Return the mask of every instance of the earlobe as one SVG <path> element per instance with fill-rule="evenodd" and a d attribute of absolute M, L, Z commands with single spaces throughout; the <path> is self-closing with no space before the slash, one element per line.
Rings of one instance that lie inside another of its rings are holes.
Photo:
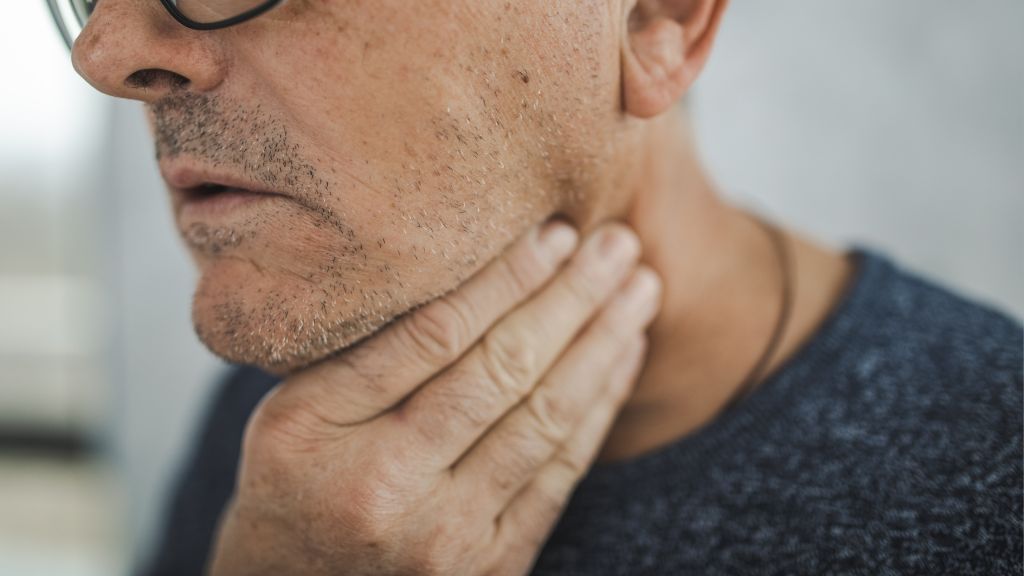
<path fill-rule="evenodd" d="M 631 6 L 623 42 L 622 74 L 623 104 L 625 113 L 640 118 L 651 118 L 668 110 L 689 91 L 705 63 L 728 0 L 641 0 Z"/>

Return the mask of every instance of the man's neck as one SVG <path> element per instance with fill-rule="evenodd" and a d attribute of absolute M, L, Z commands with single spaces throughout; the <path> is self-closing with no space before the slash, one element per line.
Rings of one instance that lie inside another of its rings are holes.
<path fill-rule="evenodd" d="M 765 350 L 779 316 L 784 280 L 777 252 L 767 231 L 751 214 L 722 200 L 700 166 L 684 113 L 678 113 L 648 127 L 647 143 L 632 171 L 635 192 L 627 220 L 639 234 L 644 247 L 644 261 L 659 273 L 664 283 L 663 306 L 649 333 L 648 359 L 633 394 L 617 420 L 599 457 L 601 461 L 619 460 L 644 453 L 693 432 L 716 417 L 733 396 Z M 775 371 L 813 332 L 841 296 L 853 270 L 849 261 L 840 254 L 817 246 L 788 231 L 784 233 L 794 267 L 791 279 L 795 300 L 788 326 L 764 373 Z"/>

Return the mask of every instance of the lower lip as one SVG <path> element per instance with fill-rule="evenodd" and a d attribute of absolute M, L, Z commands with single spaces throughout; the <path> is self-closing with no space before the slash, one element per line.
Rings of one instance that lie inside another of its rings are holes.
<path fill-rule="evenodd" d="M 281 198 L 281 196 L 274 194 L 257 193 L 240 190 L 228 190 L 219 193 L 189 198 L 182 204 L 180 216 L 183 221 L 190 221 L 207 220 L 227 217 L 251 207 L 256 204 L 267 201 Z"/>

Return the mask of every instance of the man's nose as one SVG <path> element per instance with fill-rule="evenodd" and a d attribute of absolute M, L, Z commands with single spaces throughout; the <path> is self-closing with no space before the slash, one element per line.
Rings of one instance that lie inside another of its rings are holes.
<path fill-rule="evenodd" d="M 113 96 L 154 102 L 172 91 L 185 88 L 198 92 L 211 91 L 222 82 L 225 74 L 225 62 L 220 47 L 211 33 L 187 29 L 175 22 L 156 0 L 106 0 L 100 2 L 72 48 L 72 61 L 77 72 L 97 89 Z"/>

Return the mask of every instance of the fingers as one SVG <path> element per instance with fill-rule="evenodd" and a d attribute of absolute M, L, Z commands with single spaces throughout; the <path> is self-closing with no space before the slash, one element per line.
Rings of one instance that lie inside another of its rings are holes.
<path fill-rule="evenodd" d="M 583 420 L 570 438 L 539 470 L 529 483 L 518 492 L 495 521 L 494 537 L 496 541 L 492 549 L 504 551 L 506 555 L 494 561 L 503 564 L 517 560 L 523 563 L 522 568 L 508 573 L 526 573 L 530 570 L 538 552 L 546 541 L 579 481 L 591 466 L 631 389 L 641 367 L 646 348 L 644 340 L 638 339 L 626 347 L 616 358 L 617 366 L 610 374 L 600 400 L 591 406 Z"/>
<path fill-rule="evenodd" d="M 303 395 L 316 397 L 336 423 L 354 423 L 373 418 L 396 404 L 421 384 L 459 358 L 499 318 L 549 280 L 562 263 L 576 248 L 577 232 L 564 222 L 553 221 L 532 231 L 516 242 L 503 254 L 456 290 L 411 313 L 369 340 L 333 359 L 329 360 L 298 375 L 289 384 L 295 388 L 304 387 Z"/>
<path fill-rule="evenodd" d="M 410 439 L 417 444 L 417 451 L 428 456 L 441 468 L 451 465 L 498 419 L 526 396 L 582 328 L 623 281 L 634 265 L 639 254 L 639 242 L 631 231 L 620 225 L 610 225 L 591 236 L 565 269 L 532 299 L 500 320 L 465 357 L 418 391 L 404 404 L 388 416 L 404 427 L 400 431 L 403 437 L 410 437 L 407 425 L 415 432 Z"/>
<path fill-rule="evenodd" d="M 628 376 L 633 367 L 635 350 L 642 339 L 644 330 L 657 312 L 660 286 L 654 271 L 641 266 L 624 287 L 548 373 L 532 393 L 483 437 L 454 468 L 455 482 L 463 482 L 468 491 L 473 483 L 478 494 L 483 489 L 485 501 L 496 503 L 496 515 L 507 503 L 561 447 L 587 415 L 596 409 L 607 409 L 609 374 L 619 377 L 625 371 Z"/>

